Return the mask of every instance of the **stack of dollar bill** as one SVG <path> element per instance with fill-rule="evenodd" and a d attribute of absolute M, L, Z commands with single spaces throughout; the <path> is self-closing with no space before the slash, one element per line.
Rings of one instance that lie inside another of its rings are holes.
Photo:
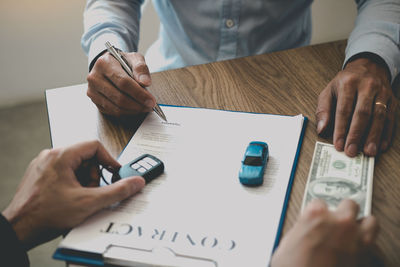
<path fill-rule="evenodd" d="M 317 142 L 315 148 L 303 200 L 302 211 L 311 200 L 316 198 L 324 200 L 327 204 L 330 210 L 335 210 L 341 201 L 346 198 L 351 199 L 358 203 L 360 207 L 358 218 L 363 217 L 371 214 L 372 189 L 373 181 L 374 158 L 365 156 L 362 152 L 355 157 L 351 158 L 345 155 L 344 152 L 337 152 L 333 145 L 321 142 Z"/>

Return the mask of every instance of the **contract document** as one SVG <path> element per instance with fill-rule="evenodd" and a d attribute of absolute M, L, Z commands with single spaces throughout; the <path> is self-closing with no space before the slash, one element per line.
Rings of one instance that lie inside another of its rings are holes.
<path fill-rule="evenodd" d="M 153 154 L 165 163 L 165 173 L 146 185 L 142 191 L 136 195 L 99 212 L 71 231 L 60 244 L 54 255 L 55 258 L 72 262 L 96 265 L 109 264 L 127 266 L 268 266 L 274 246 L 279 238 L 303 133 L 307 119 L 303 115 L 290 116 L 237 112 L 198 108 L 162 106 L 168 122 L 163 122 L 154 112 L 148 115 L 121 154 L 118 160 L 122 165 L 145 153 Z M 263 185 L 256 187 L 243 186 L 239 181 L 238 174 L 246 147 L 252 141 L 263 141 L 269 145 L 269 157 L 265 171 Z"/>

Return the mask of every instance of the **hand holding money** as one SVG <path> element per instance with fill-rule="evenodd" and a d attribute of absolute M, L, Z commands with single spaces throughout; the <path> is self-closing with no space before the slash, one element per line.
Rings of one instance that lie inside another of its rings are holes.
<path fill-rule="evenodd" d="M 379 260 L 370 249 L 376 238 L 378 228 L 376 220 L 373 216 L 368 216 L 371 212 L 372 185 L 373 175 L 374 159 L 360 154 L 354 158 L 349 158 L 342 152 L 337 152 L 333 145 L 317 142 L 314 153 L 303 201 L 302 213 L 298 220 L 291 230 L 285 235 L 272 258 L 271 267 L 280 267 L 289 266 L 306 267 L 368 266 L 375 260 Z"/>
<path fill-rule="evenodd" d="M 302 210 L 314 199 L 321 199 L 325 201 L 330 210 L 335 210 L 343 199 L 351 199 L 359 204 L 360 208 L 358 218 L 364 217 L 371 214 L 372 189 L 373 181 L 374 158 L 365 156 L 362 152 L 353 158 L 348 157 L 342 152 L 338 152 L 333 145 L 320 142 L 317 142 L 315 148 L 303 200 Z"/>
<path fill-rule="evenodd" d="M 376 238 L 378 227 L 375 219 L 372 215 L 357 221 L 359 207 L 353 200 L 342 200 L 335 211 L 329 211 L 328 207 L 324 201 L 318 199 L 314 199 L 309 203 L 292 229 L 285 235 L 272 258 L 271 267 L 282 267 L 286 266 L 307 267 L 337 267 L 370 266 L 370 263 L 377 259 L 372 250 L 370 249 Z"/>

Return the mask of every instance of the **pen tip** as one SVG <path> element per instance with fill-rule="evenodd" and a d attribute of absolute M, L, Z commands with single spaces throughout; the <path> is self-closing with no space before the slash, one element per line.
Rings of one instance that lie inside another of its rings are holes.
<path fill-rule="evenodd" d="M 155 112 L 160 118 L 166 122 L 168 122 L 166 117 L 162 110 L 161 109 L 158 105 L 157 103 L 156 105 L 153 109 Z"/>

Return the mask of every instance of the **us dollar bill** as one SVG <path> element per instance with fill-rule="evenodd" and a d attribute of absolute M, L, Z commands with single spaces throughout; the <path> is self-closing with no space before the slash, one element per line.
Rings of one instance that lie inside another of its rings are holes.
<path fill-rule="evenodd" d="M 344 152 L 337 152 L 333 145 L 321 142 L 316 142 L 314 153 L 309 173 L 306 187 L 303 199 L 302 211 L 311 200 L 316 198 L 324 200 L 328 206 L 330 210 L 335 210 L 341 201 L 346 198 L 351 199 L 358 203 L 360 207 L 358 218 L 367 216 L 371 214 L 372 191 L 373 183 L 374 157 L 366 157 L 363 153 L 359 153 L 356 157 L 352 158 L 345 155 Z"/>

